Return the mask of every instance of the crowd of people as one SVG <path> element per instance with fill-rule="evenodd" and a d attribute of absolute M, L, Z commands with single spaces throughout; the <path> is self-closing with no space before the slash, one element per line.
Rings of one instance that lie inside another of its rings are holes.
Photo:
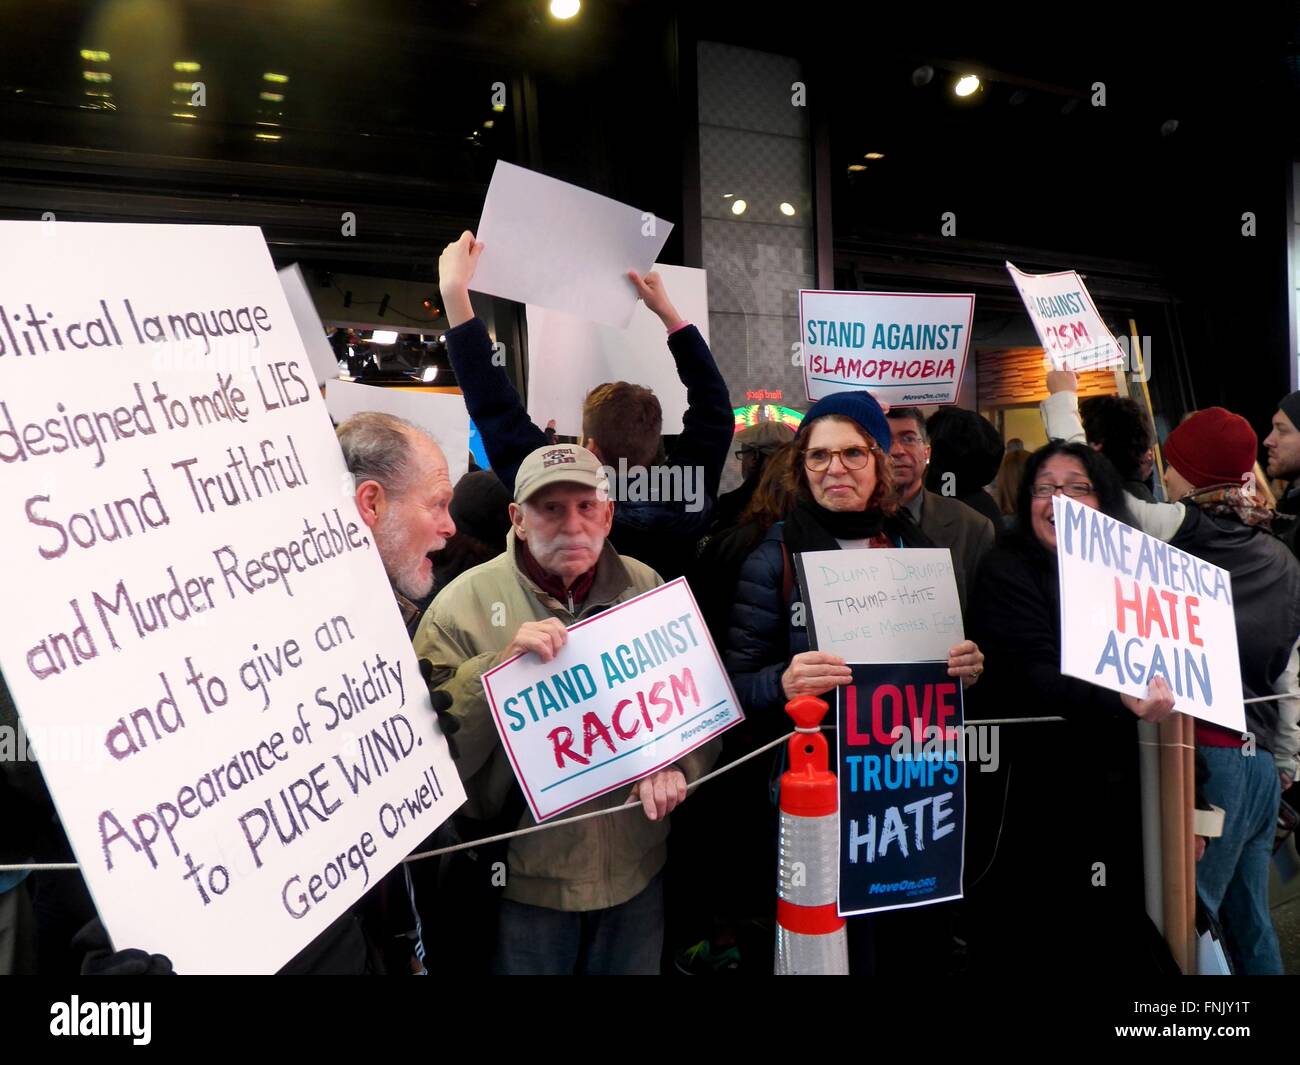
<path fill-rule="evenodd" d="M 1072 373 L 1049 373 L 1045 447 L 1007 449 L 988 420 L 959 408 L 882 407 L 866 390 L 836 392 L 812 404 L 797 430 L 767 424 L 736 436 L 728 388 L 698 328 L 680 317 L 658 274 L 628 275 L 645 305 L 659 317 L 688 401 L 681 432 L 665 443 L 659 399 L 627 382 L 597 383 L 585 399 L 580 440 L 566 443 L 532 422 L 471 303 L 470 286 L 482 245 L 468 232 L 445 249 L 438 264 L 448 353 L 491 464 L 452 484 L 439 446 L 416 427 L 383 413 L 358 414 L 336 428 L 361 519 L 371 531 L 469 799 L 427 844 L 481 841 L 534 823 L 487 708 L 482 674 L 520 652 L 550 661 L 563 651 L 569 626 L 681 575 L 690 581 L 745 713 L 745 722 L 660 771 L 572 810 L 574 816 L 633 803 L 641 807 L 402 865 L 378 884 L 283 970 L 296 973 L 652 974 L 674 967 L 692 974 L 771 971 L 780 747 L 692 791 L 692 782 L 789 731 L 784 704 L 799 694 L 830 698 L 853 677 L 845 659 L 810 644 L 795 556 L 802 551 L 934 547 L 950 550 L 967 637 L 948 649 L 947 673 L 963 685 L 967 718 L 1059 718 L 1003 728 L 998 771 L 968 773 L 965 899 L 847 921 L 852 972 L 1168 971 L 1172 963 L 1144 908 L 1137 723 L 1158 722 L 1180 708 L 1171 687 L 1157 675 L 1144 696 L 1121 695 L 1061 674 L 1061 626 L 1053 500 L 1058 493 L 1131 524 L 1231 572 L 1244 697 L 1279 696 L 1249 705 L 1246 735 L 1197 723 L 1197 807 L 1223 810 L 1222 824 L 1197 837 L 1197 895 L 1207 918 L 1219 924 L 1236 973 L 1281 973 L 1282 961 L 1268 906 L 1268 869 L 1300 748 L 1300 564 L 1296 559 L 1300 487 L 1272 501 L 1266 478 L 1300 484 L 1300 392 L 1283 399 L 1264 440 L 1268 473 L 1257 472 L 1258 436 L 1243 418 L 1217 407 L 1192 413 L 1164 441 L 1167 493 L 1159 490 L 1152 464 L 1153 428 L 1139 405 L 1113 396 L 1079 402 Z M 109 942 L 76 873 L 0 873 L 0 972 L 170 972 L 168 959 Z M 0 764 L 7 859 L 71 857 L 35 763 Z M 704 507 L 678 500 L 626 501 L 610 469 L 688 468 L 702 477 Z M 741 487 L 720 496 L 723 469 L 733 447 L 743 466 Z M 11 723 L 15 708 L 0 683 L 0 724 Z"/>

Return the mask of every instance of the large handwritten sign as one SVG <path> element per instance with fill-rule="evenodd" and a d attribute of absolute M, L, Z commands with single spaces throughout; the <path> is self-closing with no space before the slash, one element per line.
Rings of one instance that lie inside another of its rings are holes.
<path fill-rule="evenodd" d="M 353 505 L 353 489 L 289 307 L 260 232 L 252 228 L 3 222 L 0 273 L 0 572 L 10 607 L 0 618 L 0 661 L 100 913 L 116 945 L 167 954 L 181 973 L 273 972 L 318 935 L 456 808 L 465 797 L 433 714 L 373 539 Z"/>

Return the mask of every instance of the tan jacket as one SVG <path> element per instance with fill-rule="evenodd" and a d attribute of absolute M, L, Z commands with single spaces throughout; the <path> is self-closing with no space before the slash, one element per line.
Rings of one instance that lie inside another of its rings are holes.
<path fill-rule="evenodd" d="M 459 576 L 438 595 L 421 622 L 413 641 L 416 655 L 433 663 L 432 685 L 452 695 L 451 713 L 461 721 L 455 736 L 457 763 L 469 798 L 462 812 L 472 818 L 489 818 L 499 814 L 515 779 L 494 724 L 480 677 L 505 659 L 504 651 L 522 623 L 556 617 L 568 626 L 663 584 L 657 573 L 639 561 L 622 557 L 606 542 L 588 599 L 575 611 L 535 585 L 516 562 L 516 540 L 512 529 L 504 554 Z M 643 891 L 666 860 L 667 821 L 652 822 L 639 810 L 600 817 L 514 839 L 509 844 L 505 898 L 564 911 L 586 911 L 619 905 Z M 677 763 L 690 783 L 709 770 L 721 747 L 716 739 L 687 754 Z M 565 813 L 565 817 L 624 804 L 628 790 L 618 789 Z M 535 824 L 530 811 L 525 811 L 519 827 Z"/>

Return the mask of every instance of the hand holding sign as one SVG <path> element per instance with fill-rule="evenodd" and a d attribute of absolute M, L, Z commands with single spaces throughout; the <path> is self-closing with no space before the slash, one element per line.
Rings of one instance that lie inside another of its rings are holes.
<path fill-rule="evenodd" d="M 848 684 L 852 679 L 852 673 L 841 656 L 818 651 L 796 653 L 781 678 L 781 686 L 788 700 L 801 696 L 820 696 L 836 687 Z"/>
<path fill-rule="evenodd" d="M 1120 694 L 1121 700 L 1126 707 L 1139 718 L 1153 724 L 1158 724 L 1173 713 L 1175 704 L 1174 694 L 1162 676 L 1155 676 L 1149 684 L 1147 698 L 1141 698 L 1127 694 Z"/>
<path fill-rule="evenodd" d="M 555 618 L 547 618 L 540 621 L 523 623 L 510 644 L 501 655 L 502 663 L 520 654 L 532 652 L 543 662 L 549 662 L 559 654 L 567 641 L 569 635 L 562 622 Z"/>
<path fill-rule="evenodd" d="M 675 767 L 668 767 L 638 781 L 631 789 L 630 800 L 634 801 L 639 800 L 642 804 L 647 818 L 652 821 L 661 820 L 687 798 L 687 784 L 684 774 Z"/>
<path fill-rule="evenodd" d="M 975 683 L 983 671 L 984 656 L 974 641 L 966 640 L 948 650 L 948 676 L 960 676 L 964 687 L 969 687 Z"/>
<path fill-rule="evenodd" d="M 680 323 L 682 319 L 668 297 L 666 287 L 658 271 L 651 271 L 645 275 L 644 280 L 635 270 L 629 270 L 627 276 L 632 282 L 645 306 L 659 317 L 667 329 Z"/>
<path fill-rule="evenodd" d="M 449 325 L 453 328 L 473 318 L 474 314 L 469 296 L 469 283 L 473 279 L 484 244 L 476 240 L 473 232 L 466 230 L 457 241 L 448 244 L 440 255 L 438 265 L 439 287 Z"/>

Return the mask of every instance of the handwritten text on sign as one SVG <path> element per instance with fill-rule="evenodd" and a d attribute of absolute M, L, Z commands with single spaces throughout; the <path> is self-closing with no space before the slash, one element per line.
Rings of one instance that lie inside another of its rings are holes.
<path fill-rule="evenodd" d="M 813 648 L 842 656 L 847 662 L 878 663 L 946 660 L 949 648 L 963 640 L 962 619 L 950 552 L 946 549 L 886 549 L 882 548 L 804 552 L 796 556 Z"/>
<path fill-rule="evenodd" d="M 1057 494 L 1053 501 L 1061 591 L 1062 672 L 1121 693 L 1145 697 L 1151 679 L 1161 675 L 1173 690 L 1178 711 L 1236 730 L 1246 728 L 1230 576 L 1225 570 L 1192 556 L 1079 502 Z"/>
<path fill-rule="evenodd" d="M 849 388 L 865 388 L 887 403 L 954 403 L 966 362 L 974 301 L 974 295 L 802 290 L 800 294 L 801 340 L 806 390 L 810 402 Z"/>
<path fill-rule="evenodd" d="M 0 662 L 99 910 L 116 945 L 167 954 L 181 973 L 273 972 L 299 952 L 451 813 L 463 797 L 369 530 L 356 512 L 351 482 L 260 231 L 251 228 L 5 222 L 0 230 L 8 254 L 0 265 L 0 536 L 0 577 L 15 608 L 0 615 Z M 41 734 L 77 744 L 43 744 Z"/>
<path fill-rule="evenodd" d="M 844 915 L 928 904 L 961 897 L 964 844 L 964 767 L 961 741 L 963 717 L 961 682 L 947 675 L 945 662 L 887 665 L 853 666 L 853 684 L 837 689 L 840 846 L 839 912 Z"/>
<path fill-rule="evenodd" d="M 686 581 L 680 578 L 572 626 L 562 654 L 546 664 L 533 654 L 522 654 L 484 674 L 483 681 L 498 731 L 535 818 L 540 821 L 659 770 L 742 720 L 743 714 Z"/>

